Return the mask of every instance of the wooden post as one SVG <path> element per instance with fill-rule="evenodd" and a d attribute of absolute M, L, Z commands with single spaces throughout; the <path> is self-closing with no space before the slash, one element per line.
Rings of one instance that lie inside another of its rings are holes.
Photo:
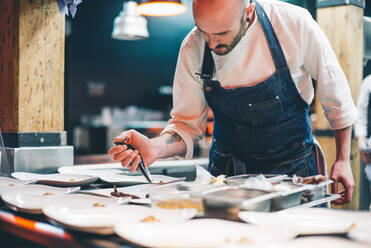
<path fill-rule="evenodd" d="M 356 102 L 361 84 L 362 80 L 363 66 L 363 10 L 362 6 L 358 5 L 349 4 L 349 1 L 344 1 L 344 3 L 337 6 L 326 6 L 317 9 L 317 21 L 326 34 L 335 52 L 348 81 L 354 101 Z M 315 126 L 317 137 L 324 151 L 329 172 L 331 171 L 331 167 L 336 157 L 336 148 L 333 136 L 325 134 L 330 134 L 329 129 L 329 125 L 324 115 L 321 107 L 316 97 L 315 111 L 318 117 Z M 357 145 L 354 137 L 352 137 L 351 152 L 351 164 L 356 185 L 355 188 L 352 202 L 345 205 L 341 208 L 356 210 L 359 209 L 359 200 L 360 196 L 359 192 L 360 172 L 360 158 Z M 340 1 L 332 1 L 339 3 Z"/>
<path fill-rule="evenodd" d="M 65 16 L 59 12 L 56 0 L 36 0 L 32 1 L 16 0 L 0 0 L 0 7 L 0 126 L 3 132 L 21 133 L 26 132 L 64 132 L 64 44 Z"/>

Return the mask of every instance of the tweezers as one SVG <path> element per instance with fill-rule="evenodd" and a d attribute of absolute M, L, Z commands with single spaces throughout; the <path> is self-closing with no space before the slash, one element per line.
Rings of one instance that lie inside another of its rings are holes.
<path fill-rule="evenodd" d="M 139 165 L 138 163 L 138 168 L 143 175 L 149 183 L 152 183 L 153 181 L 151 177 L 151 175 L 149 171 L 145 166 L 142 159 L 141 155 L 139 153 L 140 158 Z M 136 150 L 132 145 L 126 143 L 127 139 L 122 140 L 124 141 L 118 142 L 114 142 L 115 145 L 125 145 L 129 148 L 127 149 Z"/>

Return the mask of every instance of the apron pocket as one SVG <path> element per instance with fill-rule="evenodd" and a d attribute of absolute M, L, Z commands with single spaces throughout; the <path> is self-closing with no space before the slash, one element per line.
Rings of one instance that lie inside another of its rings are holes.
<path fill-rule="evenodd" d="M 247 109 L 246 117 L 248 122 L 255 125 L 260 124 L 274 123 L 281 122 L 283 119 L 283 109 L 282 109 L 280 96 L 277 94 L 271 98 L 267 100 L 257 102 L 249 103 L 248 103 L 246 107 Z"/>

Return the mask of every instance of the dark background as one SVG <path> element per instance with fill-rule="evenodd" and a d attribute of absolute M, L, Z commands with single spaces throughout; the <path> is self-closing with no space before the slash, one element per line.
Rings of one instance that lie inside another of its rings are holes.
<path fill-rule="evenodd" d="M 68 25 L 72 23 L 72 35 L 66 35 L 65 104 L 65 126 L 69 137 L 69 141 L 71 145 L 72 128 L 80 123 L 80 115 L 85 114 L 99 114 L 103 106 L 117 106 L 123 108 L 129 105 L 134 105 L 156 109 L 166 108 L 171 102 L 171 98 L 163 99 L 158 92 L 159 87 L 163 85 L 172 85 L 173 78 L 178 54 L 181 43 L 184 38 L 193 27 L 193 21 L 190 6 L 191 1 L 187 1 L 188 11 L 183 15 L 171 17 L 147 17 L 150 37 L 144 40 L 132 41 L 114 40 L 111 36 L 114 18 L 120 14 L 124 1 L 112 0 L 86 0 L 78 6 L 78 10 L 74 19 L 66 18 L 66 29 L 69 29 Z M 101 97 L 90 97 L 87 92 L 88 81 L 101 82 L 105 85 L 105 94 Z"/>
<path fill-rule="evenodd" d="M 66 21 L 66 29 L 72 31 L 70 35 L 66 34 L 65 97 L 65 128 L 68 134 L 68 143 L 72 146 L 72 134 L 73 127 L 80 125 L 80 115 L 85 114 L 99 114 L 103 106 L 117 106 L 123 108 L 129 105 L 134 105 L 156 109 L 167 109 L 171 103 L 171 97 L 167 98 L 159 95 L 158 90 L 161 85 L 172 85 L 173 78 L 178 54 L 181 43 L 184 38 L 193 27 L 193 20 L 191 10 L 191 0 L 184 1 L 188 8 L 187 13 L 179 16 L 171 17 L 147 17 L 150 36 L 148 39 L 137 41 L 126 41 L 111 39 L 114 18 L 119 15 L 124 1 L 114 0 L 86 0 L 78 6 L 78 10 L 74 20 L 68 17 Z M 102 83 L 105 87 L 105 92 L 103 96 L 97 97 L 88 96 L 87 85 L 89 81 Z M 291 0 L 290 2 L 307 8 L 315 19 L 315 0 Z M 371 4 L 366 2 L 365 16 L 371 16 Z M 364 69 L 365 76 L 371 73 L 371 61 Z"/>

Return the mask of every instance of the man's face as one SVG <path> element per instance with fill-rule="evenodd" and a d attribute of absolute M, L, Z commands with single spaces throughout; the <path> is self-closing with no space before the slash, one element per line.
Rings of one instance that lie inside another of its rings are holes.
<path fill-rule="evenodd" d="M 245 12 L 245 8 L 240 8 L 243 6 L 231 6 L 227 3 L 230 1 L 224 1 L 225 6 L 221 5 L 217 9 L 215 5 L 210 7 L 210 11 L 207 10 L 207 6 L 194 6 L 194 15 L 195 23 L 202 35 L 202 36 L 208 44 L 211 50 L 212 50 L 219 55 L 224 55 L 230 52 L 235 47 L 246 32 Z"/>

